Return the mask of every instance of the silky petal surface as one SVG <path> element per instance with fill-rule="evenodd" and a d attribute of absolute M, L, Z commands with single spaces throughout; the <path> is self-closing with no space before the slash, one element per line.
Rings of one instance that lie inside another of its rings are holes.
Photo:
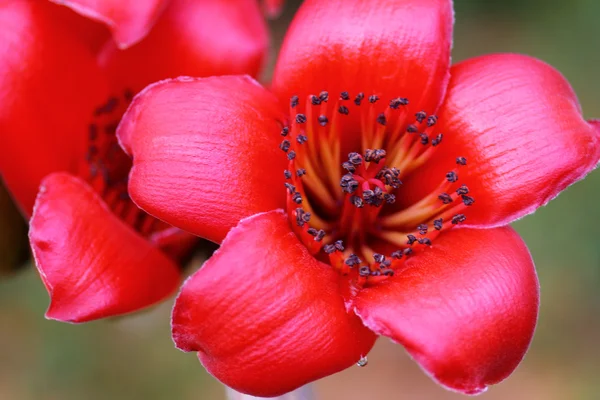
<path fill-rule="evenodd" d="M 456 185 L 466 184 L 476 202 L 463 213 L 467 216 L 466 225 L 481 227 L 501 226 L 532 212 L 552 199 L 568 186 L 581 179 L 596 166 L 600 158 L 600 130 L 583 119 L 578 101 L 571 87 L 560 73 L 543 62 L 527 56 L 511 54 L 498 54 L 479 57 L 462 62 L 452 67 L 452 76 L 447 96 L 439 114 L 437 130 L 444 133 L 444 139 L 436 151 L 433 161 L 425 164 L 411 181 L 406 183 L 405 191 L 416 200 L 440 183 L 446 172 L 454 168 L 456 156 L 466 157 L 467 165 L 458 169 L 459 180 Z"/>
<path fill-rule="evenodd" d="M 30 214 L 41 179 L 48 173 L 59 170 L 75 172 L 85 153 L 89 120 L 94 110 L 107 96 L 106 82 L 95 62 L 94 56 L 87 44 L 80 40 L 55 13 L 62 8 L 45 1 L 10 0 L 0 3 L 0 135 L 2 154 L 0 158 L 0 172 L 6 184 L 26 215 Z"/>
<path fill-rule="evenodd" d="M 453 19 L 452 1 L 448 0 L 360 0 L 351 2 L 340 0 L 308 0 L 303 2 L 292 23 L 284 40 L 273 77 L 273 89 L 282 101 L 288 102 L 291 95 L 298 95 L 302 99 L 311 94 L 328 91 L 332 99 L 336 101 L 342 91 L 347 91 L 352 98 L 362 91 L 367 96 L 374 94 L 385 100 L 384 108 L 392 98 L 404 97 L 410 100 L 409 110 L 433 112 L 441 101 L 448 82 Z"/>
<path fill-rule="evenodd" d="M 184 285 L 173 310 L 172 331 L 176 346 L 185 351 L 198 351 L 200 360 L 207 370 L 225 384 L 241 392 L 263 397 L 280 395 L 307 383 L 349 367 L 369 351 L 376 338 L 356 316 L 345 311 L 344 301 L 338 289 L 342 279 L 331 267 L 316 260 L 290 229 L 286 214 L 280 210 L 260 214 L 247 218 L 230 231 L 219 250 Z"/>
<path fill-rule="evenodd" d="M 275 97 L 250 78 L 237 76 L 198 79 L 183 78 L 161 82 L 149 87 L 134 99 L 118 130 L 119 139 L 126 152 L 133 156 L 133 167 L 130 174 L 129 187 L 130 194 L 135 203 L 150 214 L 175 226 L 219 243 L 229 230 L 241 219 L 257 213 L 285 206 L 284 170 L 287 164 L 285 155 L 279 148 L 283 117 Z"/>
<path fill-rule="evenodd" d="M 258 2 L 253 0 L 202 1 L 188 0 L 172 0 L 150 33 L 139 43 L 121 52 L 114 43 L 107 43 L 98 60 L 106 71 L 117 91 L 127 88 L 135 92 L 156 81 L 168 78 L 175 78 L 181 75 L 200 77 L 219 75 L 247 74 L 256 76 L 262 67 L 268 47 L 268 30 Z"/>
<path fill-rule="evenodd" d="M 49 0 L 55 3 L 67 6 L 76 12 L 82 15 L 105 24 L 112 32 L 114 40 L 120 48 L 126 48 L 138 42 L 146 35 L 169 2 L 168 0 L 146 0 L 142 1 L 138 0 Z"/>
<path fill-rule="evenodd" d="M 533 263 L 527 248 L 517 233 L 509 227 L 484 230 L 456 229 L 442 235 L 435 240 L 432 247 L 406 261 L 406 268 L 378 286 L 362 290 L 355 300 L 355 310 L 367 326 L 377 333 L 388 337 L 404 346 L 408 352 L 432 378 L 447 388 L 467 394 L 476 394 L 485 390 L 487 386 L 503 380 L 514 370 L 522 359 L 531 341 L 536 323 L 539 304 L 539 286 Z"/>
<path fill-rule="evenodd" d="M 97 194 L 82 180 L 66 173 L 54 173 L 45 178 L 42 183 L 30 224 L 30 240 L 37 268 L 51 298 L 51 302 L 46 314 L 47 318 L 68 322 L 82 322 L 136 311 L 160 301 L 175 291 L 180 281 L 179 267 L 160 251 L 114 215 Z"/>

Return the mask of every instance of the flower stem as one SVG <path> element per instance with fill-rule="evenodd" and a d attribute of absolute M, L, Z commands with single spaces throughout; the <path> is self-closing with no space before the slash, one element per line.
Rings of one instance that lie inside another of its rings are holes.
<path fill-rule="evenodd" d="M 293 391 L 278 397 L 270 398 L 272 400 L 314 400 L 315 398 L 312 391 L 310 385 L 306 385 Z M 226 387 L 227 400 L 260 400 L 264 398 L 262 398 L 240 393 L 228 387 Z"/>

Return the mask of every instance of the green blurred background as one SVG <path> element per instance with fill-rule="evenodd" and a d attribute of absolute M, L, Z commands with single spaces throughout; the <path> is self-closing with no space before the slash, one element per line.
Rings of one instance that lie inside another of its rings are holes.
<path fill-rule="evenodd" d="M 9 279 L 0 280 L 0 400 L 44 399 L 68 400 L 75 399 L 225 399 L 223 388 L 203 370 L 194 355 L 174 350 L 169 333 L 170 302 L 148 312 L 125 318 L 76 326 L 45 320 L 43 315 L 49 299 L 34 268 L 26 268 Z M 542 303 L 539 323 L 532 347 L 523 363 L 508 380 L 490 389 L 481 399 L 600 399 L 600 206 L 600 172 L 595 172 L 560 196 L 549 205 L 514 225 L 526 240 L 537 266 L 542 288 Z M 453 58 L 456 62 L 479 54 L 495 52 L 520 52 L 535 56 L 552 64 L 566 76 L 577 92 L 587 118 L 600 117 L 600 22 L 600 0 L 455 0 L 456 20 Z M 431 382 L 399 347 L 382 338 L 369 356 L 369 365 L 365 368 L 356 367 L 313 384 L 316 398 L 328 400 L 379 399 L 458 399 L 463 397 L 443 390 Z M 283 17 L 272 23 L 274 53 L 298 2 L 292 2 Z M 0 226 L 0 237 L 11 239 L 11 248 L 23 227 L 4 218 Z M 268 70 L 272 70 L 273 55 Z"/>

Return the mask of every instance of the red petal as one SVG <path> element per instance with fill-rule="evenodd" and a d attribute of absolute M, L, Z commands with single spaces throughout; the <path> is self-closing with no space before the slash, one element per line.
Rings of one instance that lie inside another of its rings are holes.
<path fill-rule="evenodd" d="M 312 257 L 290 229 L 286 215 L 281 211 L 272 211 L 246 218 L 228 234 L 220 249 L 185 284 L 175 303 L 172 324 L 173 337 L 177 347 L 185 351 L 198 351 L 200 360 L 210 373 L 227 385 L 239 391 L 257 396 L 276 396 L 292 390 L 304 384 L 349 367 L 369 351 L 376 337 L 365 328 L 357 317 L 346 313 L 343 299 L 338 290 L 341 280 L 340 276 L 329 267 Z"/>
<path fill-rule="evenodd" d="M 468 226 L 501 226 L 530 213 L 551 200 L 569 185 L 581 179 L 596 166 L 600 158 L 600 130 L 584 120 L 576 97 L 571 87 L 560 73 L 541 61 L 522 55 L 503 54 L 478 57 L 453 66 L 447 97 L 440 111 L 439 130 L 445 134 L 443 142 L 436 151 L 435 162 L 428 165 L 424 174 L 418 175 L 406 191 L 417 198 L 429 189 L 425 182 L 437 185 L 448 170 L 454 168 L 455 156 L 467 157 L 467 166 L 459 170 L 460 183 L 466 184 L 476 203 L 466 211 Z"/>
<path fill-rule="evenodd" d="M 275 97 L 250 78 L 232 76 L 200 79 L 185 78 L 165 81 L 150 86 L 137 96 L 124 116 L 118 131 L 119 138 L 126 151 L 133 156 L 134 164 L 130 174 L 129 187 L 131 198 L 144 210 L 162 220 L 212 241 L 220 242 L 229 230 L 241 219 L 259 212 L 285 206 L 284 169 L 288 160 L 279 148 L 282 115 Z"/>
<path fill-rule="evenodd" d="M 100 59 L 117 88 L 127 87 L 136 92 L 152 82 L 184 75 L 200 77 L 219 75 L 249 74 L 255 77 L 262 66 L 268 47 L 268 33 L 266 24 L 257 1 L 239 0 L 219 1 L 173 0 L 147 37 L 136 45 L 125 51 L 119 51 L 114 43 L 108 43 Z"/>
<path fill-rule="evenodd" d="M 65 26 L 70 30 L 70 34 L 85 44 L 95 54 L 103 47 L 106 42 L 111 39 L 111 34 L 108 28 L 101 23 L 90 19 L 77 13 L 66 7 L 55 5 L 50 6 L 46 6 L 51 17 L 56 22 Z"/>
<path fill-rule="evenodd" d="M 176 264 L 114 215 L 91 188 L 80 179 L 64 173 L 56 173 L 48 176 L 42 183 L 30 224 L 30 240 L 37 267 L 51 298 L 51 303 L 46 314 L 47 318 L 71 322 L 82 322 L 132 312 L 153 304 L 163 299 L 176 289 L 180 281 L 179 269 Z"/>
<path fill-rule="evenodd" d="M 445 387 L 467 394 L 475 394 L 484 391 L 487 385 L 496 383 L 507 377 L 521 361 L 530 343 L 536 323 L 539 301 L 539 288 L 534 266 L 526 246 L 514 230 L 506 227 L 486 230 L 456 229 L 440 236 L 429 249 L 407 262 L 407 268 L 382 285 L 360 291 L 356 301 L 356 310 L 369 328 L 402 344 L 427 373 Z"/>
<path fill-rule="evenodd" d="M 2 155 L 0 159 L 0 170 L 4 180 L 26 214 L 31 212 L 40 181 L 48 173 L 58 170 L 76 171 L 85 149 L 88 129 L 88 121 L 96 106 L 107 98 L 106 83 L 97 66 L 89 48 L 75 36 L 55 13 L 62 8 L 43 1 L 33 0 L 29 1 L 4 1 L 0 6 L 0 130 L 2 137 Z"/>
<path fill-rule="evenodd" d="M 168 0 L 146 0 L 142 1 L 136 0 L 49 0 L 55 3 L 67 6 L 79 14 L 106 24 L 112 32 L 114 40 L 118 43 L 119 47 L 124 48 L 131 46 L 141 40 L 148 32 L 167 4 Z"/>
<path fill-rule="evenodd" d="M 349 2 L 345 0 L 306 0 L 294 18 L 284 41 L 274 74 L 273 89 L 286 103 L 293 94 L 302 97 L 325 90 L 338 97 L 340 92 L 347 91 L 354 96 L 361 91 L 367 96 L 375 93 L 387 101 L 400 96 L 409 98 L 411 110 L 433 112 L 441 100 L 447 84 L 453 21 L 452 1 L 448 0 L 360 0 Z"/>

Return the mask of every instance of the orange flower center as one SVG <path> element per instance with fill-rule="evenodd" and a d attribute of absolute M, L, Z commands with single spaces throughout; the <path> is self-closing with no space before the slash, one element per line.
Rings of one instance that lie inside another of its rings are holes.
<path fill-rule="evenodd" d="M 286 154 L 289 161 L 288 169 L 284 171 L 287 193 L 287 210 L 291 226 L 312 254 L 329 263 L 341 273 L 354 275 L 359 285 L 370 285 L 386 279 L 402 266 L 407 258 L 431 245 L 433 240 L 442 232 L 465 221 L 464 209 L 474 203 L 467 187 L 459 183 L 459 169 L 467 165 L 464 156 L 456 159 L 456 167 L 441 178 L 439 185 L 429 194 L 409 206 L 401 206 L 395 201 L 402 193 L 402 181 L 430 160 L 437 146 L 442 145 L 443 135 L 436 129 L 438 118 L 422 111 L 410 116 L 407 110 L 409 99 L 401 98 L 387 99 L 387 106 L 381 106 L 384 100 L 375 95 L 367 97 L 361 92 L 351 98 L 349 93 L 343 91 L 334 102 L 326 91 L 317 95 L 309 95 L 303 103 L 296 95 L 292 97 L 290 103 L 291 125 L 283 127 L 280 147 Z M 360 136 L 350 136 L 346 134 L 357 128 L 351 124 L 360 125 Z"/>

